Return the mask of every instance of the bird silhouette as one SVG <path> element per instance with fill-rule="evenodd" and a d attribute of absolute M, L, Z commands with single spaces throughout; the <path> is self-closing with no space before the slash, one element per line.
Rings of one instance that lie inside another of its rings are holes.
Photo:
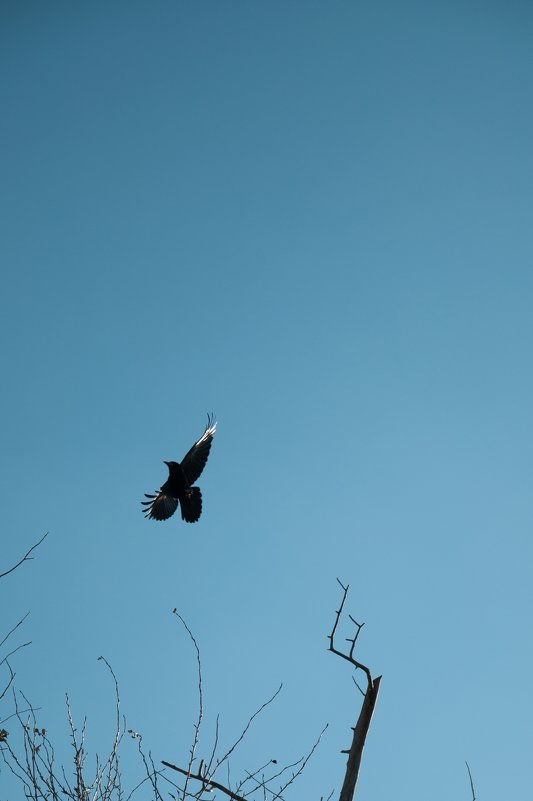
<path fill-rule="evenodd" d="M 191 448 L 181 462 L 165 461 L 169 471 L 169 476 L 167 480 L 155 494 L 144 494 L 148 500 L 141 502 L 146 517 L 160 521 L 165 520 L 172 516 L 180 504 L 182 519 L 189 523 L 195 523 L 199 518 L 202 511 L 202 495 L 199 487 L 193 486 L 201 474 L 206 464 L 217 424 L 209 414 L 207 424 L 201 437 Z"/>

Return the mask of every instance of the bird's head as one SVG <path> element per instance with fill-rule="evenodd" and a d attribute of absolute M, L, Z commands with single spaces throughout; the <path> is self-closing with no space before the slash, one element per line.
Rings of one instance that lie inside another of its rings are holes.
<path fill-rule="evenodd" d="M 164 462 L 167 466 L 170 472 L 171 468 L 177 466 L 177 463 L 173 461 L 164 461 Z"/>

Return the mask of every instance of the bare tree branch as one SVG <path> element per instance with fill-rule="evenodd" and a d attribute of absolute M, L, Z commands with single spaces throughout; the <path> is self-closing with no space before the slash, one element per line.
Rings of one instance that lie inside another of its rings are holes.
<path fill-rule="evenodd" d="M 185 801 L 187 794 L 189 776 L 194 761 L 199 739 L 199 735 L 203 717 L 203 699 L 202 676 L 200 651 L 196 640 L 189 627 L 181 615 L 174 608 L 173 612 L 179 619 L 185 628 L 195 648 L 197 661 L 198 681 L 199 710 L 197 721 L 195 725 L 193 741 L 191 747 L 188 768 L 188 773 L 183 790 L 182 799 Z"/>
<path fill-rule="evenodd" d="M 212 792 L 215 788 L 235 801 L 245 801 L 259 791 L 263 791 L 263 797 L 272 801 L 283 800 L 283 793 L 302 773 L 311 757 L 315 751 L 328 725 L 326 725 L 308 753 L 296 761 L 278 770 L 267 778 L 263 772 L 269 764 L 277 765 L 277 760 L 271 759 L 253 772 L 246 771 L 246 777 L 238 783 L 235 790 L 231 789 L 229 777 L 229 756 L 243 739 L 255 717 L 267 706 L 272 702 L 281 690 L 281 685 L 274 695 L 259 708 L 250 718 L 238 739 L 216 764 L 215 770 L 226 762 L 228 769 L 228 778 L 226 786 L 214 779 L 214 771 L 209 773 L 209 762 L 207 767 L 201 759 L 198 771 L 192 773 L 190 767 L 186 769 L 163 760 L 162 764 L 188 778 L 199 782 L 201 786 L 200 790 L 195 794 L 189 792 L 189 796 L 193 796 L 198 799 L 206 792 Z M 297 767 L 288 780 L 275 790 L 270 786 L 272 782 L 293 767 Z M 243 792 L 245 785 L 250 781 L 254 782 L 254 787 Z M 263 773 L 262 777 L 258 778 L 259 773 Z"/>
<path fill-rule="evenodd" d="M 44 540 L 48 535 L 47 531 L 40 540 L 31 547 L 21 559 L 17 563 L 7 570 L 0 574 L 0 579 L 8 575 L 17 569 L 21 565 L 26 561 L 32 560 L 33 558 L 31 554 Z"/>
<path fill-rule="evenodd" d="M 269 780 L 264 778 L 264 770 L 271 764 L 277 764 L 277 761 L 271 759 L 252 772 L 246 771 L 247 775 L 238 785 L 238 791 L 242 792 L 243 788 L 248 781 L 256 781 L 256 786 L 251 791 L 247 791 L 244 795 L 245 797 L 255 792 L 258 788 L 263 787 Z M 284 769 L 283 769 L 269 779 L 271 780 L 282 774 Z M 287 766 L 287 768 L 293 767 L 299 764 L 301 760 L 298 760 L 291 765 Z M 257 778 L 257 775 L 261 773 L 262 775 L 261 783 Z"/>
<path fill-rule="evenodd" d="M 168 779 L 162 775 L 162 772 L 156 770 L 150 751 L 147 757 L 142 748 L 142 736 L 138 733 L 130 729 L 129 732 L 133 738 L 138 740 L 138 750 L 145 768 L 146 775 L 131 791 L 127 797 L 126 801 L 129 801 L 135 792 L 144 784 L 149 781 L 152 787 L 154 794 L 154 801 L 163 801 L 163 797 L 159 790 L 157 781 L 158 777 L 162 777 L 169 783 L 181 792 L 183 788 L 180 788 Z"/>
<path fill-rule="evenodd" d="M 349 585 L 345 586 L 341 582 L 337 577 L 337 581 L 343 590 L 343 595 L 340 607 L 337 611 L 335 621 L 331 632 L 328 637 L 330 642 L 329 650 L 333 653 L 351 663 L 356 668 L 361 670 L 366 674 L 368 686 L 372 686 L 372 678 L 369 668 L 356 660 L 353 656 L 356 642 L 361 629 L 365 624 L 359 624 L 350 616 L 356 627 L 356 632 L 354 638 L 346 640 L 351 643 L 350 652 L 346 654 L 335 647 L 335 635 L 342 613 L 349 589 Z"/>
<path fill-rule="evenodd" d="M 162 760 L 162 764 L 171 769 L 191 779 L 201 782 L 204 788 L 208 790 L 212 788 L 217 789 L 235 801 L 245 801 L 244 797 L 235 793 L 223 785 L 214 780 L 212 780 L 201 774 L 193 774 L 188 771 L 177 766 L 169 762 Z"/>
<path fill-rule="evenodd" d="M 267 706 L 271 704 L 280 692 L 282 688 L 282 683 L 272 696 L 257 709 L 250 717 L 241 733 L 237 739 L 216 763 L 212 773 L 211 768 L 215 755 L 218 738 L 219 724 L 218 716 L 215 735 L 215 744 L 207 765 L 201 760 L 198 772 L 192 773 L 192 762 L 191 758 L 187 769 L 180 768 L 168 762 L 163 760 L 162 764 L 186 776 L 186 783 L 181 797 L 185 799 L 189 778 L 201 782 L 201 790 L 197 797 L 201 795 L 204 790 L 218 789 L 237 801 L 245 797 L 231 790 L 229 786 L 222 785 L 214 779 L 215 772 L 226 762 L 230 767 L 228 760 L 245 736 L 254 720 Z M 197 740 L 195 735 L 194 748 Z M 275 795 L 272 790 L 271 795 Z"/>
<path fill-rule="evenodd" d="M 335 637 L 342 614 L 349 589 L 349 585 L 344 585 L 337 577 L 337 581 L 343 591 L 340 607 L 337 611 L 331 633 L 329 635 L 329 650 L 365 673 L 367 681 L 367 687 L 356 725 L 353 730 L 353 736 L 350 748 L 343 752 L 348 754 L 348 758 L 344 781 L 338 801 L 353 801 L 365 742 L 370 725 L 380 686 L 381 677 L 373 678 L 368 667 L 364 665 L 354 658 L 355 647 L 359 634 L 364 624 L 360 624 L 349 614 L 349 618 L 356 628 L 354 636 L 345 640 L 351 644 L 348 654 L 340 650 L 335 645 Z"/>
<path fill-rule="evenodd" d="M 113 787 L 117 785 L 119 778 L 119 767 L 118 750 L 126 729 L 125 719 L 121 727 L 120 700 L 118 680 L 108 660 L 105 657 L 101 656 L 97 659 L 104 662 L 108 669 L 114 681 L 115 697 L 115 709 L 116 717 L 114 742 L 106 760 L 99 769 L 97 768 L 95 778 L 93 782 L 95 789 L 93 796 L 93 801 L 97 799 L 102 786 L 106 787 Z"/>
<path fill-rule="evenodd" d="M 236 740 L 217 758 L 217 750 L 220 737 L 220 718 L 217 714 L 214 737 L 214 743 L 207 760 L 201 759 L 198 765 L 194 765 L 198 749 L 200 727 L 203 717 L 203 698 L 201 660 L 198 644 L 188 625 L 175 607 L 173 612 L 181 621 L 195 647 L 198 669 L 199 714 L 189 758 L 188 765 L 183 767 L 167 760 L 162 760 L 162 765 L 186 778 L 183 788 L 173 784 L 178 789 L 180 801 L 185 801 L 190 798 L 199 801 L 205 801 L 204 795 L 217 790 L 235 801 L 251 801 L 252 797 L 257 801 L 262 797 L 264 801 L 285 801 L 283 793 L 291 786 L 302 773 L 318 746 L 328 726 L 324 727 L 308 753 L 296 761 L 272 771 L 267 771 L 268 765 L 277 765 L 278 759 L 270 759 L 254 771 L 245 770 L 245 776 L 237 783 L 230 781 L 230 759 L 249 731 L 254 721 L 276 698 L 282 690 L 282 683 L 269 699 L 262 704 L 249 718 Z M 356 640 L 362 626 L 353 621 L 357 627 L 356 635 L 350 640 L 351 644 L 350 652 L 347 656 L 353 664 L 358 665 L 353 656 Z M 227 779 L 224 783 L 214 776 L 225 764 L 227 771 Z M 156 772 L 145 763 L 146 776 L 152 781 Z M 189 782 L 196 782 L 200 785 L 198 790 L 189 789 Z M 286 778 L 275 788 L 273 782 L 282 776 Z M 339 623 L 340 611 L 334 625 L 334 633 Z M 129 730 L 134 738 L 140 738 L 140 734 Z M 334 652 L 338 652 L 333 638 L 331 642 Z M 165 781 L 170 781 L 162 772 L 159 777 Z M 292 769 L 292 773 L 287 778 L 287 772 Z M 333 790 L 328 797 L 328 801 L 332 797 Z M 344 606 L 345 596 L 341 605 Z"/>
<path fill-rule="evenodd" d="M 476 801 L 475 789 L 471 772 L 469 765 L 467 761 L 465 761 L 465 763 L 468 773 L 472 795 L 472 801 Z"/>
<path fill-rule="evenodd" d="M 282 682 L 273 695 L 265 702 L 252 714 L 243 730 L 238 738 L 223 756 L 220 760 L 218 760 L 212 775 L 214 775 L 216 770 L 225 762 L 234 751 L 242 740 L 243 740 L 251 725 L 254 720 L 265 708 L 271 704 L 282 690 L 283 685 Z"/>
<path fill-rule="evenodd" d="M 301 765 L 299 769 L 293 775 L 290 780 L 283 785 L 273 799 L 281 798 L 281 793 L 285 791 L 295 780 L 299 776 L 301 775 L 307 764 L 309 760 L 312 756 L 319 744 L 323 735 L 328 728 L 328 724 L 326 724 L 320 733 L 317 739 L 309 752 L 303 760 Z"/>
<path fill-rule="evenodd" d="M 0 667 L 5 664 L 9 674 L 5 685 L 0 694 L 0 700 L 4 698 L 9 689 L 12 685 L 16 675 L 9 662 L 10 657 L 23 648 L 28 646 L 30 643 L 29 641 L 19 645 L 3 656 L 0 662 Z M 28 617 L 29 613 L 27 613 L 4 637 L 0 643 L 0 647 L 4 645 L 9 638 Z"/>
<path fill-rule="evenodd" d="M 257 718 L 280 694 L 283 684 L 249 717 L 238 737 L 217 756 L 220 739 L 220 720 L 217 714 L 213 746 L 207 749 L 208 760 L 200 759 L 200 733 L 204 717 L 204 709 L 201 656 L 198 642 L 183 617 L 174 608 L 173 612 L 179 619 L 195 648 L 198 680 L 198 712 L 186 767 L 181 767 L 169 761 L 162 761 L 163 767 L 180 775 L 176 783 L 170 780 L 168 770 L 156 769 L 151 752 L 143 749 L 141 735 L 127 728 L 121 713 L 118 681 L 109 662 L 103 657 L 98 657 L 106 665 L 114 681 L 116 721 L 113 741 L 104 759 L 89 757 L 86 745 L 86 719 L 80 728 L 76 727 L 68 696 L 66 700 L 68 725 L 72 750 L 73 775 L 62 766 L 56 766 L 54 750 L 44 728 L 38 727 L 34 709 L 22 693 L 18 693 L 29 706 L 22 713 L 16 704 L 16 715 L 22 728 L 21 748 L 16 752 L 6 730 L 0 730 L 0 756 L 23 785 L 25 797 L 34 801 L 120 801 L 129 800 L 142 786 L 153 801 L 161 801 L 169 795 L 175 801 L 204 801 L 216 791 L 235 801 L 286 801 L 285 793 L 303 773 L 328 727 L 324 727 L 307 754 L 296 761 L 280 767 L 276 758 L 268 760 L 252 771 L 245 770 L 237 780 L 230 776 L 230 761 L 233 769 L 234 754 Z M 337 580 L 343 593 L 329 636 L 329 650 L 365 674 L 367 688 L 357 685 L 363 699 L 350 748 L 343 752 L 349 755 L 339 801 L 353 801 L 364 746 L 376 701 L 381 677 L 373 678 L 370 669 L 355 657 L 363 625 L 345 611 L 349 586 Z M 119 755 L 119 749 L 126 730 L 137 740 L 145 775 L 128 794 L 123 792 Z M 346 638 L 347 645 L 338 643 L 340 627 L 348 620 L 353 627 L 353 636 Z M 20 645 L 0 661 L 0 667 L 5 664 L 10 672 L 8 688 L 15 677 L 9 662 L 9 656 L 25 645 Z M 214 774 L 227 768 L 227 779 L 225 785 Z M 1 646 L 22 623 L 23 619 L 2 639 Z M 38 542 L 19 563 L 29 559 Z M 471 782 L 473 801 L 475 797 L 472 779 L 467 765 Z M 333 790 L 326 800 L 331 801 Z"/>
<path fill-rule="evenodd" d="M 29 611 L 24 617 L 20 619 L 18 623 L 6 634 L 0 643 L 0 647 L 3 645 L 16 630 L 16 629 L 22 625 L 29 615 Z"/>
<path fill-rule="evenodd" d="M 207 763 L 206 769 L 206 773 L 209 775 L 211 772 L 211 767 L 215 758 L 218 745 L 219 735 L 219 719 L 220 717 L 218 713 L 216 717 L 215 732 L 213 746 L 210 757 Z"/>
<path fill-rule="evenodd" d="M 254 792 L 258 789 L 262 788 L 269 793 L 272 797 L 271 801 L 275 801 L 283 798 L 282 794 L 302 773 L 311 757 L 318 746 L 323 735 L 328 727 L 327 723 L 320 733 L 317 739 L 308 753 L 308 754 L 298 760 L 294 763 L 286 766 L 272 776 L 259 782 L 251 773 L 247 778 L 254 778 L 258 785 L 250 792 Z M 290 779 L 283 784 L 277 792 L 272 791 L 268 786 L 274 779 L 279 777 L 289 769 L 298 765 L 298 770 L 293 773 Z M 240 791 L 244 782 L 238 787 Z M 251 794 L 246 793 L 245 797 Z"/>
<path fill-rule="evenodd" d="M 13 713 L 6 717 L 1 720 L 0 721 L 0 725 L 17 716 L 17 712 L 13 712 Z M 40 711 L 42 707 L 37 707 L 32 710 L 29 708 L 26 709 L 21 711 L 20 714 L 25 714 L 31 711 Z"/>
<path fill-rule="evenodd" d="M 73 752 L 74 782 L 70 783 L 63 765 L 56 769 L 54 749 L 45 729 L 38 725 L 34 708 L 22 692 L 18 693 L 29 707 L 21 712 L 16 694 L 14 694 L 16 715 L 20 725 L 22 738 L 21 746 L 16 748 L 5 738 L 0 747 L 0 757 L 23 785 L 25 797 L 34 801 L 63 801 L 67 799 L 74 801 L 124 801 L 120 768 L 119 749 L 125 730 L 121 724 L 120 705 L 117 680 L 109 663 L 103 658 L 115 682 L 116 713 L 116 729 L 112 746 L 106 758 L 102 760 L 96 755 L 94 768 L 89 772 L 86 764 L 87 752 L 85 744 L 86 720 L 78 732 L 67 695 L 67 718 Z M 25 719 L 21 716 L 29 713 Z"/>

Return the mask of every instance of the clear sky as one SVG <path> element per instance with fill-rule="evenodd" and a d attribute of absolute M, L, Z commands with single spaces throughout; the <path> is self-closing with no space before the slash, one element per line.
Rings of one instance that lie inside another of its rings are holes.
<path fill-rule="evenodd" d="M 127 724 L 142 733 L 155 758 L 185 763 L 196 709 L 195 652 L 171 610 L 178 607 L 197 637 L 202 652 L 206 714 L 204 756 L 218 711 L 225 745 L 283 680 L 283 691 L 250 735 L 232 775 L 272 757 L 289 763 L 307 751 L 326 722 L 330 728 L 291 798 L 317 800 L 342 784 L 347 744 L 360 702 L 348 666 L 325 651 L 339 595 L 336 577 L 350 583 L 349 612 L 366 623 L 357 655 L 384 679 L 359 781 L 361 799 L 471 798 L 464 760 L 469 760 L 480 800 L 523 798 L 530 792 L 533 712 L 532 576 L 533 100 L 533 15 L 529 3 L 438 0 L 162 2 L 14 2 L 1 3 L 1 415 L 2 566 L 14 562 L 45 530 L 51 532 L 34 560 L 0 583 L 3 629 L 31 610 L 18 641 L 34 641 L 16 660 L 17 686 L 31 698 L 55 742 L 68 744 L 63 695 L 68 690 L 79 721 L 87 713 L 89 750 L 104 752 L 113 733 L 113 686 L 97 657 L 105 654 L 118 676 Z M 201 481 L 205 508 L 198 524 L 147 521 L 139 501 L 167 477 L 163 460 L 180 460 L 214 411 L 220 426 Z M 131 783 L 142 773 L 129 743 Z"/>

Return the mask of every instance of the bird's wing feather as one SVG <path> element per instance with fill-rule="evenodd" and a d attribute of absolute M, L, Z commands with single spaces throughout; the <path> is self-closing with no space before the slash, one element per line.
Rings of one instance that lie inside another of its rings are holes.
<path fill-rule="evenodd" d="M 178 500 L 159 491 L 156 495 L 151 495 L 145 494 L 150 500 L 141 502 L 144 507 L 143 510 L 145 517 L 160 521 L 168 519 L 176 510 L 178 506 Z"/>
<path fill-rule="evenodd" d="M 193 485 L 202 473 L 208 458 L 214 434 L 215 434 L 217 424 L 213 421 L 212 417 L 208 415 L 208 422 L 202 437 L 193 445 L 181 462 L 181 466 L 187 478 L 189 485 Z"/>

